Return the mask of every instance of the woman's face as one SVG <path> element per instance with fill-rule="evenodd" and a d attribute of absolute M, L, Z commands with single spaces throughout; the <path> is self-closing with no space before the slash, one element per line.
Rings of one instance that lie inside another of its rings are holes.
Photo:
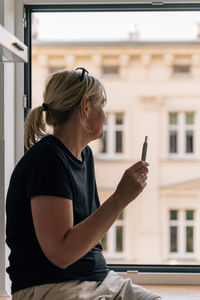
<path fill-rule="evenodd" d="M 97 100 L 95 103 L 89 103 L 88 119 L 89 133 L 91 140 L 93 140 L 98 139 L 103 137 L 103 125 L 106 119 L 106 115 L 104 111 L 105 99 L 104 101 L 104 98 L 100 101 Z"/>

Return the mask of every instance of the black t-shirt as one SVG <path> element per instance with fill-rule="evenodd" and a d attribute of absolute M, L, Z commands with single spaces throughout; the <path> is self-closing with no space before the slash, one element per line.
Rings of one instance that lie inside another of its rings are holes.
<path fill-rule="evenodd" d="M 28 151 L 24 155 L 15 168 L 11 177 L 10 183 L 7 195 L 6 210 L 7 215 L 6 234 L 6 241 L 11 251 L 9 258 L 10 266 L 7 268 L 12 284 L 11 292 L 13 293 L 21 289 L 42 284 L 62 282 L 72 280 L 83 280 L 96 281 L 103 280 L 108 272 L 107 266 L 104 258 L 102 254 L 102 248 L 100 242 L 83 257 L 79 260 L 63 270 L 56 266 L 47 259 L 40 247 L 35 233 L 31 211 L 30 199 L 35 196 L 40 195 L 49 195 L 72 199 L 73 203 L 74 225 L 82 221 L 94 212 L 100 206 L 97 190 L 94 172 L 94 164 L 92 152 L 89 146 L 86 146 L 82 152 L 82 162 L 75 157 L 64 145 L 61 141 L 52 135 L 48 135 L 42 139 Z"/>

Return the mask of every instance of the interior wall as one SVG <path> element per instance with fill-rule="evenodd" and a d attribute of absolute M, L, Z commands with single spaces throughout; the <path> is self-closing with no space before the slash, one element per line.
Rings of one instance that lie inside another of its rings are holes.
<path fill-rule="evenodd" d="M 13 63 L 9 63 L 1 64 L 0 62 L 0 275 L 0 296 L 5 296 L 10 294 L 10 282 L 6 273 L 5 269 L 7 266 L 7 259 L 9 252 L 5 244 L 5 203 L 6 195 L 11 174 L 18 159 L 23 153 L 23 131 L 19 132 L 19 123 L 23 124 L 23 117 L 19 122 L 20 116 L 23 116 L 23 84 L 21 79 L 21 84 L 15 80 L 15 73 L 17 68 L 21 68 L 23 73 L 23 64 L 18 67 Z M 0 0 L 0 23 L 11 33 L 17 36 L 22 41 L 23 33 L 22 18 L 19 17 L 23 15 L 23 0 L 17 0 L 17 4 L 15 8 L 16 0 Z M 16 117 L 16 113 L 18 110 L 19 116 L 17 119 Z M 15 150 L 18 149 L 18 154 Z"/>

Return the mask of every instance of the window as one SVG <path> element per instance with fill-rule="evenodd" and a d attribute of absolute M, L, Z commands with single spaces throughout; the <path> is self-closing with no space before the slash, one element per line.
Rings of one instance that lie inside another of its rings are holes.
<path fill-rule="evenodd" d="M 114 259 L 122 258 L 123 257 L 124 245 L 124 220 L 124 213 L 123 211 L 110 229 L 107 233 L 102 239 L 101 243 L 102 243 L 103 250 L 106 258 L 111 260 Z"/>
<path fill-rule="evenodd" d="M 119 75 L 119 66 L 114 66 L 116 65 L 112 66 L 113 65 L 109 66 L 110 65 L 106 66 L 102 66 L 101 68 L 102 76 L 115 75 Z"/>
<path fill-rule="evenodd" d="M 170 256 L 171 258 L 182 259 L 186 258 L 191 257 L 194 255 L 194 243 L 195 245 L 194 236 L 194 230 L 195 224 L 194 226 L 195 218 L 194 220 L 195 212 L 193 209 L 180 210 L 176 209 L 178 210 L 170 210 L 169 213 L 169 241 L 170 239 L 169 248 Z"/>
<path fill-rule="evenodd" d="M 107 161 L 98 161 L 97 180 L 102 191 L 112 193 L 123 170 L 140 157 L 141 144 L 139 143 L 141 136 L 145 130 L 149 131 L 150 142 L 149 146 L 156 150 L 151 152 L 165 175 L 161 178 L 163 185 L 168 185 L 169 163 L 174 172 L 174 177 L 179 180 L 180 171 L 172 162 L 168 162 L 164 166 L 156 155 L 159 151 L 157 143 L 161 134 L 159 121 L 160 115 L 159 107 L 164 111 L 165 117 L 170 109 L 174 115 L 166 126 L 169 125 L 168 132 L 164 138 L 164 144 L 169 146 L 164 148 L 169 152 L 169 157 L 191 157 L 195 154 L 196 131 L 195 133 L 196 113 L 194 107 L 189 107 L 193 96 L 193 90 L 198 91 L 198 80 L 191 81 L 186 91 L 192 90 L 187 95 L 187 100 L 183 99 L 184 105 L 191 115 L 187 117 L 185 112 L 177 112 L 177 106 L 173 107 L 173 99 L 168 107 L 161 101 L 156 101 L 142 110 L 138 99 L 143 93 L 150 98 L 162 87 L 163 96 L 170 94 L 174 97 L 182 91 L 182 82 L 173 80 L 168 77 L 168 64 L 172 65 L 174 53 L 183 50 L 190 54 L 191 46 L 194 52 L 193 62 L 198 59 L 199 52 L 198 43 L 194 48 L 189 42 L 185 45 L 173 42 L 164 43 L 161 48 L 162 40 L 167 39 L 164 35 L 164 27 L 162 27 L 162 39 L 152 43 L 153 38 L 143 42 L 139 35 L 137 41 L 122 40 L 112 43 L 112 49 L 110 43 L 94 40 L 89 42 L 81 36 L 81 40 L 70 41 L 68 37 L 75 38 L 71 34 L 72 30 L 65 32 L 65 38 L 57 52 L 60 56 L 65 57 L 66 68 L 74 69 L 79 66 L 88 66 L 90 73 L 99 76 L 103 75 L 102 80 L 108 93 L 108 118 L 104 128 L 105 133 L 102 141 L 97 143 L 94 149 L 100 155 L 95 156 L 107 159 Z M 159 264 L 167 263 L 162 255 L 160 238 L 163 234 L 157 226 L 160 216 L 157 209 L 148 209 L 156 207 L 159 202 L 159 181 L 156 177 L 152 179 L 155 184 L 151 197 L 147 194 L 139 205 L 135 205 L 130 216 L 126 218 L 126 229 L 118 223 L 112 228 L 113 232 L 106 235 L 102 240 L 105 253 L 111 253 L 123 257 L 122 263 L 151 263 L 151 269 L 155 261 L 155 256 Z M 90 11 L 87 15 L 86 7 L 84 12 L 67 11 L 66 6 L 67 20 L 76 15 L 81 24 L 74 24 L 75 34 L 81 31 L 85 34 L 85 24 L 92 24 L 90 17 L 95 14 L 95 21 L 101 13 L 94 12 L 90 5 Z M 168 243 L 171 238 L 171 246 L 166 246 L 164 250 L 177 255 L 179 248 L 179 225 L 177 220 L 169 220 L 174 222 L 171 231 L 164 237 Z M 188 224 L 189 229 L 185 228 L 185 240 L 184 246 L 187 252 L 194 247 L 195 235 L 197 231 Z M 166 14 L 171 18 L 174 12 L 159 11 L 158 15 L 154 12 L 152 22 L 158 28 L 158 23 L 154 22 L 158 16 L 162 17 Z M 159 70 L 163 70 L 161 83 L 158 83 L 150 73 Z M 152 12 L 121 12 L 117 11 L 117 20 L 122 13 L 139 15 L 144 13 L 143 17 L 148 17 Z M 151 69 L 151 58 L 155 55 L 159 55 L 158 67 Z M 94 38 L 101 37 L 101 29 L 108 32 L 109 28 L 104 29 L 101 21 L 101 27 L 95 30 Z M 113 161 L 122 158 L 127 149 L 127 161 Z M 39 47 L 39 53 L 46 52 L 44 44 Z M 132 222 L 137 229 L 137 233 L 130 231 Z M 111 12 L 104 12 L 102 17 L 103 22 Z M 190 174 L 192 168 L 189 161 L 186 168 Z M 178 221 L 180 214 L 179 205 L 176 209 Z M 121 123 L 116 123 L 116 114 L 120 114 L 119 119 Z M 148 244 L 153 246 L 151 250 L 143 247 Z M 136 241 L 139 250 L 131 246 Z M 51 49 L 49 44 L 49 56 L 56 48 Z M 117 73 L 123 74 L 121 83 Z M 33 69 L 38 65 L 33 60 Z M 180 180 L 190 180 L 183 176 Z M 165 226 L 165 230 L 169 230 L 169 224 Z M 120 32 L 115 28 L 118 38 Z M 180 25 L 177 15 L 176 24 Z M 195 67 L 198 75 L 198 63 Z M 54 28 L 61 28 L 54 23 Z M 173 55 L 166 56 L 167 51 Z M 126 235 L 126 243 L 122 242 Z M 148 200 L 149 206 L 144 204 Z M 117 21 L 114 27 L 121 22 Z M 110 60 L 105 61 L 106 56 Z M 107 9 L 105 4 L 103 10 Z M 150 53 L 148 56 L 143 53 Z M 37 100 L 42 98 L 37 96 Z M 155 199 L 155 203 L 150 202 Z M 60 34 L 62 30 L 56 33 Z M 115 57 L 111 60 L 112 55 Z M 69 57 L 74 59 L 66 59 Z"/>
<path fill-rule="evenodd" d="M 120 112 L 116 113 L 108 113 L 106 122 L 104 126 L 104 135 L 102 140 L 100 144 L 100 153 L 104 155 L 105 156 L 112 158 L 121 157 L 121 156 L 124 152 L 124 114 Z"/>
<path fill-rule="evenodd" d="M 181 158 L 192 157 L 190 156 L 194 154 L 194 136 L 195 132 L 194 125 L 194 113 L 192 112 L 180 113 L 175 112 L 171 112 L 170 114 L 169 112 L 169 153 L 171 157 L 177 157 Z"/>
<path fill-rule="evenodd" d="M 182 76 L 189 75 L 191 72 L 191 67 L 190 65 L 176 64 L 174 65 L 173 66 L 173 75 L 178 76 Z"/>

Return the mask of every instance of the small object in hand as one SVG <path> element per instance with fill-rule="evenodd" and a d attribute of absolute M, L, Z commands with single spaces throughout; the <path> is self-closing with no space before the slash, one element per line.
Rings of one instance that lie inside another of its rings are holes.
<path fill-rule="evenodd" d="M 142 161 L 146 161 L 147 146 L 148 145 L 147 142 L 147 136 L 145 136 L 145 140 L 143 144 L 142 153 L 141 161 L 142 159 Z"/>

